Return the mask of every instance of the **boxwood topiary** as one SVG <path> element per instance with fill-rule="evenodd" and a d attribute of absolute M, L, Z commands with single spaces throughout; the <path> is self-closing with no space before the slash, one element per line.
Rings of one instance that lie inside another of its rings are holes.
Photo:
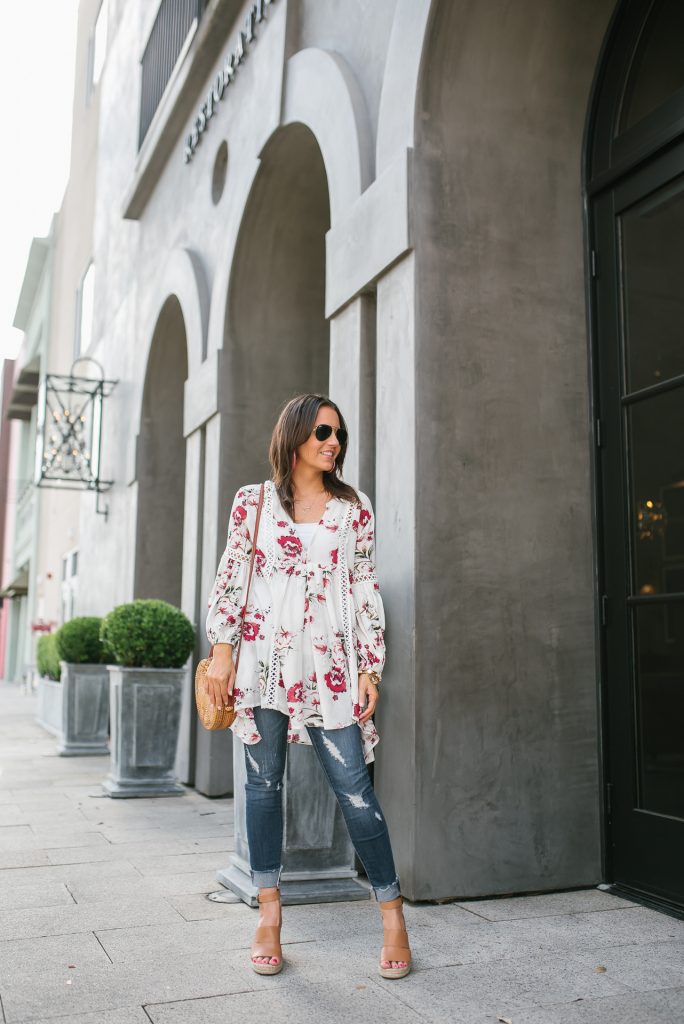
<path fill-rule="evenodd" d="M 37 667 L 40 675 L 56 681 L 60 681 L 61 671 L 56 644 L 56 634 L 47 634 L 40 637 L 37 642 L 36 651 L 36 657 Z"/>
<path fill-rule="evenodd" d="M 153 599 L 139 599 L 115 608 L 103 619 L 100 636 L 102 640 L 112 651 L 117 664 L 128 667 L 178 668 L 183 666 L 193 649 L 195 640 L 193 625 L 181 610 L 164 601 Z"/>
<path fill-rule="evenodd" d="M 90 616 L 81 616 L 72 619 L 64 623 L 55 634 L 57 651 L 60 658 L 69 663 L 87 664 L 106 663 L 113 661 L 113 653 L 107 649 L 100 639 L 100 633 L 102 621 L 100 617 Z"/>

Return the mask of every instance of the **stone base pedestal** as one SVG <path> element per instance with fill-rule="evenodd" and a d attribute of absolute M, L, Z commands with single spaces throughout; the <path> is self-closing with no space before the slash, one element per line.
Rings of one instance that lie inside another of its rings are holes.
<path fill-rule="evenodd" d="M 180 784 L 172 780 L 167 783 L 156 783 L 149 781 L 137 782 L 123 782 L 115 780 L 109 775 L 101 784 L 105 794 L 114 798 L 128 798 L 139 797 L 184 795 L 186 789 Z"/>
<path fill-rule="evenodd" d="M 369 899 L 369 889 L 360 882 L 354 866 L 354 850 L 340 808 L 312 747 L 304 744 L 288 744 L 287 761 L 282 792 L 284 823 L 284 847 L 282 853 L 281 891 L 284 903 L 311 903 Z M 230 859 L 231 865 L 217 874 L 218 880 L 251 906 L 256 906 L 256 890 L 251 881 L 246 823 L 244 744 L 236 739 L 234 745 L 235 852 Z"/>
<path fill-rule="evenodd" d="M 353 900 L 368 900 L 371 893 L 370 889 L 358 880 L 357 872 L 351 871 L 342 876 L 339 871 L 332 872 L 328 875 L 324 872 L 312 872 L 300 873 L 283 870 L 281 877 L 281 900 L 284 905 L 337 902 L 343 902 Z M 217 873 L 217 880 L 237 895 L 243 902 L 252 907 L 258 907 L 257 897 L 258 889 L 252 884 L 249 865 L 237 856 L 233 856 L 231 865 Z"/>

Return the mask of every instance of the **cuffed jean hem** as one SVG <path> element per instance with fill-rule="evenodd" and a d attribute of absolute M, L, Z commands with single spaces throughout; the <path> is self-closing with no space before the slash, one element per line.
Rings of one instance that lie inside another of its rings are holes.
<path fill-rule="evenodd" d="M 396 881 L 387 886 L 377 887 L 373 887 L 373 891 L 378 902 L 382 901 L 383 902 L 398 898 L 401 894 L 400 886 L 398 876 Z"/>
<path fill-rule="evenodd" d="M 259 888 L 266 888 L 279 887 L 280 883 L 280 878 L 282 871 L 282 864 L 279 868 L 267 871 L 261 871 L 251 870 L 251 878 L 253 885 Z"/>

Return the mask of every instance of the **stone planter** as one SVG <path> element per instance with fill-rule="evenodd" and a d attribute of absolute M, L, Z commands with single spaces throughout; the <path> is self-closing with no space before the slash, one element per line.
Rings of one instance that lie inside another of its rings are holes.
<path fill-rule="evenodd" d="M 102 784 L 106 794 L 112 797 L 124 797 L 182 795 L 185 791 L 176 778 L 173 772 L 179 732 L 182 693 L 187 674 L 187 669 L 129 668 L 118 666 L 108 666 L 110 679 L 111 765 L 109 774 Z"/>
<path fill-rule="evenodd" d="M 100 664 L 78 664 L 61 661 L 62 713 L 62 727 L 58 753 L 63 756 L 108 755 L 109 677 L 107 666 Z"/>
<path fill-rule="evenodd" d="M 61 739 L 63 730 L 63 687 L 61 682 L 43 676 L 39 677 L 37 690 L 38 706 L 36 721 L 44 728 Z"/>

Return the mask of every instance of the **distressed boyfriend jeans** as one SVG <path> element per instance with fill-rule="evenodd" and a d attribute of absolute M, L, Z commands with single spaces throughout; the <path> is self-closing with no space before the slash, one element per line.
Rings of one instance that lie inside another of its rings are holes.
<path fill-rule="evenodd" d="M 395 867 L 387 825 L 372 787 L 367 766 L 364 761 L 359 726 L 353 723 L 347 727 L 331 730 L 315 727 L 308 728 L 309 737 L 342 811 L 352 842 L 363 865 L 377 900 L 392 900 L 401 894 Z M 246 821 L 252 883 L 260 888 L 279 886 L 282 869 L 283 814 L 282 803 L 282 783 L 286 761 L 288 717 L 279 711 L 256 706 L 254 710 L 255 723 L 262 739 L 254 745 L 244 745 L 246 770 Z"/>

